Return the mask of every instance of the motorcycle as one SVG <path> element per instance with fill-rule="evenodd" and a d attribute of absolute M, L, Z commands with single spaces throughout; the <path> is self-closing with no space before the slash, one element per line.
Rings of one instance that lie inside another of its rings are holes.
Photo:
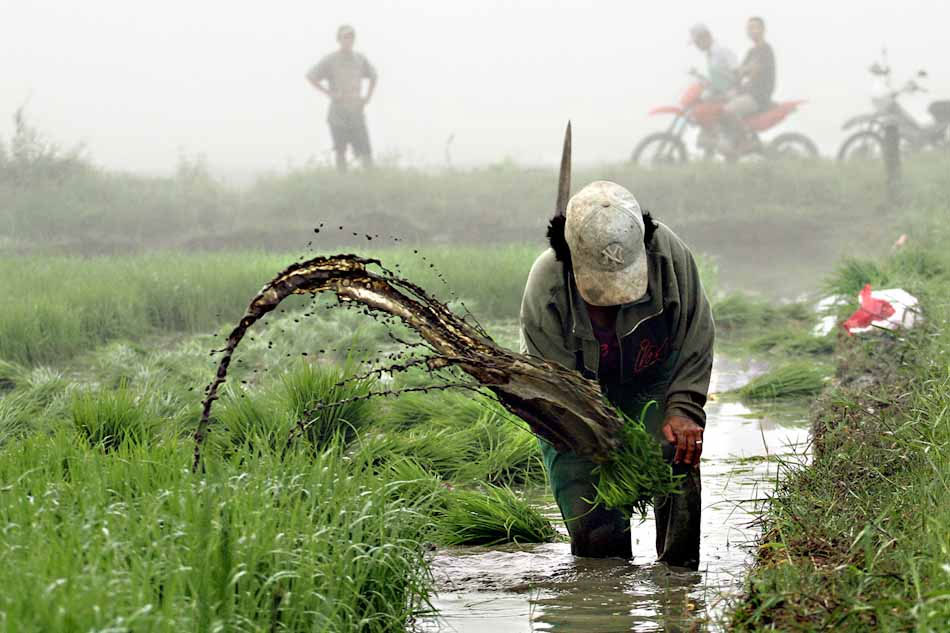
<path fill-rule="evenodd" d="M 927 92 L 916 80 L 927 78 L 927 72 L 920 70 L 915 79 L 908 80 L 899 90 L 892 87 L 891 70 L 885 61 L 874 63 L 869 69 L 876 83 L 872 98 L 873 112 L 849 118 L 842 127 L 843 131 L 857 127 L 861 128 L 846 138 L 838 152 L 838 160 L 844 161 L 859 158 L 877 158 L 883 153 L 884 127 L 893 122 L 897 124 L 902 151 L 918 151 L 928 148 L 944 148 L 950 146 L 950 100 L 933 101 L 927 109 L 933 119 L 931 123 L 920 123 L 900 104 L 901 96 Z"/>
<path fill-rule="evenodd" d="M 673 120 L 667 130 L 650 134 L 640 141 L 631 156 L 633 163 L 654 165 L 684 163 L 690 158 L 683 138 L 690 127 L 701 128 L 697 145 L 705 154 L 705 158 L 714 158 L 719 150 L 717 146 L 719 124 L 726 101 L 722 99 L 705 99 L 707 81 L 695 71 L 690 73 L 698 80 L 688 87 L 681 97 L 679 105 L 658 107 L 650 111 L 650 115 L 673 114 Z M 772 104 L 768 109 L 745 118 L 744 123 L 752 141 L 742 155 L 758 155 L 770 158 L 789 157 L 813 158 L 818 156 L 818 148 L 812 140 L 800 133 L 788 132 L 780 134 L 765 145 L 758 134 L 774 127 L 803 105 L 804 101 L 786 101 Z"/>

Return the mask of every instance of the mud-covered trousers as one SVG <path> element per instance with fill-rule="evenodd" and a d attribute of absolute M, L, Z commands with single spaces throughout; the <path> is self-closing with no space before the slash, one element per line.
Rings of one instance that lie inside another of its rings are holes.
<path fill-rule="evenodd" d="M 594 485 L 597 475 L 593 473 L 594 463 L 571 452 L 558 453 L 550 443 L 541 440 L 541 447 L 552 490 L 570 535 L 572 552 L 575 556 L 632 558 L 632 547 L 630 522 L 620 510 L 609 510 L 601 505 L 593 506 L 585 500 L 593 500 L 596 495 Z M 696 570 L 699 562 L 701 499 L 700 467 L 673 463 L 673 475 L 684 475 L 682 493 L 655 499 L 656 547 L 659 561 Z M 672 462 L 674 447 L 663 440 L 663 453 L 668 462 Z"/>

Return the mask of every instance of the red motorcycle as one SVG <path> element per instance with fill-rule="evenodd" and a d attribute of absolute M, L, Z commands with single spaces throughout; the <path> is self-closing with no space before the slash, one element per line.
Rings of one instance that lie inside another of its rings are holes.
<path fill-rule="evenodd" d="M 701 128 L 697 144 L 705 153 L 706 158 L 714 158 L 720 151 L 718 146 L 719 124 L 725 104 L 725 100 L 703 100 L 706 83 L 701 80 L 692 84 L 681 97 L 679 106 L 662 106 L 649 111 L 651 115 L 673 114 L 673 121 L 666 131 L 653 133 L 645 137 L 634 149 L 632 159 L 633 163 L 648 165 L 685 163 L 689 158 L 684 138 L 688 129 L 693 126 Z M 814 158 L 818 156 L 818 148 L 812 140 L 800 133 L 788 132 L 780 134 L 766 144 L 759 138 L 759 133 L 778 125 L 791 113 L 797 110 L 805 101 L 787 101 L 774 104 L 768 109 L 743 119 L 751 141 L 742 148 L 740 156 L 732 155 L 726 156 L 730 160 L 749 155 L 757 155 L 769 158 L 791 157 Z"/>

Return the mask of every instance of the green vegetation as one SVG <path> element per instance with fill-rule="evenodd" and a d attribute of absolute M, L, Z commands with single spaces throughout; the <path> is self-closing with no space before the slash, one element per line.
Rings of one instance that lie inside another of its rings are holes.
<path fill-rule="evenodd" d="M 0 517 L 3 526 L 0 606 L 5 631 L 128 630 L 171 631 L 254 630 L 403 631 L 410 616 L 426 606 L 428 575 L 423 549 L 417 537 L 428 518 L 427 499 L 402 500 L 398 482 L 377 480 L 364 465 L 345 459 L 337 449 L 306 455 L 296 453 L 279 458 L 240 452 L 227 459 L 209 460 L 207 473 L 195 477 L 185 467 L 192 449 L 191 442 L 172 439 L 145 446 L 126 441 L 105 452 L 63 429 L 50 436 L 38 434 L 6 447 L 0 455 L 0 479 L 5 482 Z"/>
<path fill-rule="evenodd" d="M 627 417 L 623 430 L 621 448 L 613 461 L 597 466 L 599 480 L 595 487 L 597 493 L 596 500 L 611 508 L 618 508 L 627 513 L 636 513 L 644 517 L 654 495 L 675 494 L 678 490 L 678 483 L 672 476 L 671 466 L 664 461 L 661 446 L 645 428 L 643 421 L 651 403 L 646 406 L 639 421 Z"/>
<path fill-rule="evenodd" d="M 945 316 L 950 312 L 950 263 L 945 246 L 948 233 L 936 214 L 920 214 L 913 237 L 915 246 L 883 260 L 846 261 L 832 278 L 828 286 L 842 293 L 856 292 L 864 284 L 898 285 L 921 298 L 927 319 L 921 328 L 896 336 L 889 334 L 841 339 L 838 375 L 835 385 L 820 398 L 814 418 L 813 458 L 790 467 L 764 515 L 766 532 L 748 582 L 747 595 L 732 614 L 731 629 L 742 631 L 863 631 L 872 630 L 943 631 L 950 620 L 950 555 L 947 548 L 950 536 L 950 334 Z"/>
<path fill-rule="evenodd" d="M 748 383 L 734 392 L 739 397 L 745 400 L 758 400 L 808 396 L 816 394 L 822 390 L 825 384 L 828 373 L 821 365 L 806 361 L 798 361 L 781 366 L 753 379 Z"/>
<path fill-rule="evenodd" d="M 537 240 L 552 209 L 556 180 L 554 168 L 529 168 L 506 164 L 471 170 L 429 171 L 379 168 L 370 174 L 355 173 L 342 176 L 331 169 L 309 168 L 261 178 L 244 192 L 217 182 L 202 163 L 183 161 L 175 176 L 158 178 L 104 172 L 78 154 L 66 155 L 23 124 L 20 130 L 22 152 L 0 158 L 0 226 L 4 226 L 5 248 L 15 252 L 121 253 L 146 249 L 298 249 L 313 237 L 337 244 L 366 244 L 366 234 L 386 240 L 390 235 L 418 243 L 452 242 L 493 244 Z M 631 188 L 646 207 L 654 209 L 672 225 L 716 222 L 753 216 L 764 218 L 792 209 L 799 218 L 823 216 L 831 209 L 836 216 L 874 207 L 884 196 L 879 172 L 867 165 L 849 165 L 841 177 L 829 178 L 827 166 L 820 163 L 795 165 L 765 163 L 724 168 L 715 164 L 699 164 L 683 169 L 645 170 L 622 164 L 575 170 L 575 182 L 609 179 Z M 941 166 L 921 166 L 937 174 Z M 312 231 L 323 224 L 319 237 Z"/>
<path fill-rule="evenodd" d="M 25 365 L 52 364 L 116 339 L 139 340 L 156 334 L 209 332 L 224 324 L 236 322 L 257 290 L 296 257 L 292 255 L 268 255 L 260 252 L 202 254 L 158 253 L 150 255 L 79 258 L 74 257 L 0 256 L 1 287 L 5 297 L 11 297 L 0 314 L 0 358 Z M 359 253 L 380 256 L 385 263 L 448 302 L 464 299 L 466 307 L 482 318 L 516 318 L 528 270 L 541 249 L 525 246 L 505 246 L 490 250 L 471 247 L 430 247 L 418 255 L 403 247 Z M 476 258 L 483 261 L 476 268 L 469 263 Z M 305 305 L 303 298 L 288 307 Z"/>
<path fill-rule="evenodd" d="M 339 384 L 388 360 L 405 331 L 330 302 L 299 299 L 268 317 L 242 347 L 216 412 L 201 474 L 188 471 L 201 388 L 212 377 L 214 349 L 257 289 L 310 245 L 319 252 L 353 250 L 383 262 L 460 310 L 470 309 L 504 345 L 515 346 L 521 291 L 553 202 L 555 172 L 507 165 L 464 171 L 380 170 L 346 175 L 310 168 L 261 179 L 243 192 L 216 182 L 201 163 L 184 163 L 173 178 L 104 173 L 75 152 L 61 152 L 19 119 L 16 135 L 0 154 L 0 287 L 7 299 L 0 313 L 0 518 L 0 628 L 11 631 L 108 630 L 405 630 L 428 605 L 427 543 L 537 542 L 556 538 L 550 523 L 524 496 L 545 483 L 537 440 L 490 397 L 467 390 L 440 390 L 361 400 L 369 391 L 432 386 L 433 377 L 418 371 Z M 814 462 L 794 469 L 770 508 L 768 536 L 734 624 L 741 628 L 937 629 L 948 618 L 947 531 L 949 336 L 945 330 L 950 262 L 937 239 L 947 234 L 936 213 L 915 215 L 882 209 L 883 184 L 872 165 L 762 164 L 640 171 L 622 165 L 577 171 L 576 182 L 606 177 L 633 187 L 642 203 L 699 249 L 723 253 L 721 260 L 700 259 L 723 347 L 767 356 L 781 368 L 748 390 L 774 395 L 812 390 L 837 336 L 813 337 L 811 307 L 719 291 L 714 268 L 744 262 L 742 248 L 801 261 L 836 246 L 911 230 L 911 246 L 886 260 L 848 260 L 828 282 L 827 291 L 853 296 L 864 283 L 903 286 L 923 299 L 928 318 L 925 328 L 909 337 L 846 340 L 835 389 L 824 397 L 818 418 Z M 602 470 L 601 497 L 612 505 L 643 511 L 641 491 L 669 474 L 642 428 L 630 422 L 625 456 Z M 945 210 L 950 189 L 944 158 L 907 162 L 906 204 Z"/>
<path fill-rule="evenodd" d="M 537 543 L 554 541 L 557 535 L 549 520 L 540 514 L 536 509 L 520 498 L 509 487 L 487 486 L 478 490 L 454 490 L 449 493 L 444 513 L 439 518 L 436 539 L 446 545 L 492 545 L 509 542 L 518 543 Z"/>

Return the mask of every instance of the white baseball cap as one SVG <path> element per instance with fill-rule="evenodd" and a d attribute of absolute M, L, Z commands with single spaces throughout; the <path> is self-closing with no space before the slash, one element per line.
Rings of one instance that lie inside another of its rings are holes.
<path fill-rule="evenodd" d="M 565 237 L 571 252 L 572 268 L 579 292 L 587 303 L 597 306 L 607 306 L 627 304 L 642 298 L 646 293 L 648 284 L 646 253 L 644 242 L 644 223 L 640 206 L 631 192 L 616 183 L 605 181 L 595 181 L 585 187 L 570 199 L 566 212 Z"/>

